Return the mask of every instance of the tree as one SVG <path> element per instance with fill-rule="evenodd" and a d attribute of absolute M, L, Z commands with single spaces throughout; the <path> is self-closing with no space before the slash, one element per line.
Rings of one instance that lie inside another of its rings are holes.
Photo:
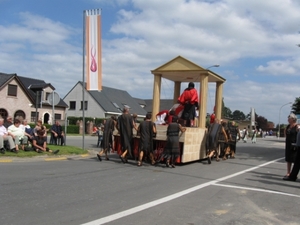
<path fill-rule="evenodd" d="M 236 110 L 232 113 L 233 120 L 245 120 L 246 116 L 245 115 L 242 111 Z"/>
<path fill-rule="evenodd" d="M 295 99 L 295 101 L 292 106 L 292 112 L 295 114 L 300 114 L 300 97 L 299 97 Z"/>
<path fill-rule="evenodd" d="M 265 117 L 261 116 L 259 116 L 256 118 L 257 126 L 263 130 L 266 130 L 268 127 L 268 121 Z"/>
<path fill-rule="evenodd" d="M 232 118 L 232 110 L 231 112 L 230 108 L 226 107 L 224 101 L 224 97 L 222 100 L 222 113 L 221 117 L 224 118 L 228 118 L 228 119 Z"/>
<path fill-rule="evenodd" d="M 232 118 L 232 112 L 228 107 L 224 106 L 224 108 L 222 110 L 222 118 Z"/>

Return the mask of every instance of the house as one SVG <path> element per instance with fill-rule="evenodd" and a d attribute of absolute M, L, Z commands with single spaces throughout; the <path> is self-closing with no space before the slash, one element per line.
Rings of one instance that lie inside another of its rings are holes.
<path fill-rule="evenodd" d="M 129 108 L 130 113 L 136 113 L 139 118 L 144 118 L 147 112 L 142 108 L 139 104 L 127 91 L 103 86 L 101 91 L 94 90 L 88 91 L 84 87 L 84 104 L 83 103 L 83 98 L 82 94 L 83 92 L 83 82 L 79 81 L 66 95 L 63 99 L 69 105 L 68 112 L 68 116 L 81 117 L 83 114 L 82 110 L 84 105 L 85 114 L 85 117 L 100 118 L 105 118 L 114 115 L 119 115 L 122 113 L 122 109 L 125 107 Z"/>
<path fill-rule="evenodd" d="M 160 106 L 159 111 L 168 110 L 170 110 L 174 105 L 174 100 L 172 99 L 161 99 L 160 102 Z M 145 110 L 148 112 L 152 112 L 153 102 L 153 100 L 151 99 L 146 99 L 144 100 L 145 104 Z"/>
<path fill-rule="evenodd" d="M 8 115 L 14 118 L 26 119 L 30 123 L 34 123 L 37 119 L 41 119 L 45 123 L 52 123 L 54 119 L 59 120 L 63 123 L 65 119 L 65 110 L 69 106 L 60 98 L 58 104 L 53 107 L 47 100 L 50 94 L 52 94 L 55 89 L 50 83 L 46 83 L 45 81 L 26 77 L 19 76 L 16 74 L 12 74 L 0 73 L 0 100 L 1 104 L 0 109 L 0 114 L 2 118 L 6 119 Z M 31 87 L 39 87 L 40 91 L 36 92 L 37 89 L 29 89 L 30 85 Z M 36 101 L 36 96 L 38 96 L 38 101 Z"/>

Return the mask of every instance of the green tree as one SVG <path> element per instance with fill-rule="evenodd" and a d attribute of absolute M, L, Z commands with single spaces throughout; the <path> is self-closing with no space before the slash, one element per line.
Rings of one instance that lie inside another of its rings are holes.
<path fill-rule="evenodd" d="M 228 119 L 232 118 L 232 111 L 230 110 L 231 109 L 225 106 L 224 107 L 222 110 L 222 118 L 228 118 Z"/>
<path fill-rule="evenodd" d="M 245 115 L 242 111 L 236 110 L 232 113 L 232 116 L 233 120 L 245 120 L 246 116 Z"/>
<path fill-rule="evenodd" d="M 300 114 L 300 97 L 299 97 L 295 99 L 295 101 L 292 106 L 292 112 L 295 114 Z"/>
<path fill-rule="evenodd" d="M 222 116 L 220 117 L 225 118 L 231 119 L 232 117 L 232 110 L 231 112 L 230 108 L 226 107 L 224 101 L 224 97 L 222 100 Z"/>

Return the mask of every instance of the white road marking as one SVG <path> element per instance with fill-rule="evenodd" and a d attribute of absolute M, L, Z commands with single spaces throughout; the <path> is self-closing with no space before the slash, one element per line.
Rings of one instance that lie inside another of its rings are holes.
<path fill-rule="evenodd" d="M 268 165 L 283 159 L 284 158 L 278 158 L 280 159 L 273 160 L 257 166 L 241 171 L 224 177 L 199 185 L 193 187 L 179 192 L 165 197 L 160 199 L 155 200 L 151 202 L 137 206 L 127 210 L 107 216 L 87 223 L 81 225 L 100 225 L 117 220 L 118 219 L 131 215 L 144 210 L 167 202 L 176 199 L 180 197 L 201 189 L 208 186 L 217 184 L 219 182 L 226 180 L 257 169 Z"/>
<path fill-rule="evenodd" d="M 253 188 L 244 187 L 240 186 L 227 185 L 223 184 L 213 184 L 211 185 L 218 186 L 231 188 L 240 189 L 253 191 L 264 192 L 269 193 L 282 195 L 295 197 L 300 198 L 300 195 L 291 194 L 283 192 L 274 191 L 265 189 Z"/>

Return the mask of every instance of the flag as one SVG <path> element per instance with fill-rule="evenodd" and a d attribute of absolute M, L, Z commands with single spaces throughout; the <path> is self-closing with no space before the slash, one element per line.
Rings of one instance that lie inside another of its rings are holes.
<path fill-rule="evenodd" d="M 85 10 L 85 53 L 86 53 L 85 57 L 86 61 L 85 63 L 86 83 L 86 90 L 102 90 L 102 64 L 101 57 L 102 59 L 101 48 L 101 9 L 94 9 L 92 10 Z"/>

